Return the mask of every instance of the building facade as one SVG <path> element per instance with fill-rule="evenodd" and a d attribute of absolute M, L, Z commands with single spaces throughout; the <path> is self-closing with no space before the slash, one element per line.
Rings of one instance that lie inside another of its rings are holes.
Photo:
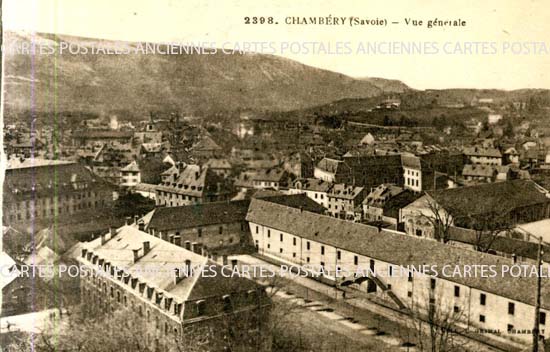
<path fill-rule="evenodd" d="M 119 229 L 114 229 L 91 242 L 86 243 L 77 259 L 81 265 L 87 268 L 88 275 L 81 279 L 81 296 L 86 309 L 111 314 L 115 312 L 126 315 L 133 324 L 138 322 L 147 325 L 145 343 L 154 350 L 167 351 L 177 351 L 189 344 L 197 345 L 199 340 L 203 343 L 204 351 L 221 350 L 238 345 L 241 351 L 270 351 L 270 340 L 267 329 L 270 301 L 262 287 L 245 278 L 224 274 L 232 271 L 230 267 L 222 267 L 197 254 L 150 235 L 132 226 L 125 226 Z"/>
<path fill-rule="evenodd" d="M 299 265 L 308 269 L 311 275 L 330 281 L 345 290 L 351 289 L 376 299 L 381 299 L 406 312 L 418 309 L 424 312 L 435 306 L 443 312 L 461 314 L 456 324 L 474 333 L 482 333 L 484 338 L 496 337 L 489 331 L 498 331 L 498 337 L 526 344 L 530 343 L 533 335 L 521 332 L 533 329 L 533 319 L 535 312 L 535 298 L 530 293 L 535 287 L 537 278 L 515 278 L 505 273 L 502 258 L 436 242 L 412 237 L 400 232 L 380 229 L 374 227 L 292 209 L 258 200 L 253 200 L 247 217 L 253 238 L 260 254 L 290 265 Z M 540 329 L 545 337 L 550 336 L 550 331 L 545 328 L 548 323 L 547 316 L 550 312 L 550 285 L 544 281 L 541 304 Z M 495 277 L 487 277 L 460 275 L 451 270 L 463 270 L 470 263 L 495 268 Z"/>

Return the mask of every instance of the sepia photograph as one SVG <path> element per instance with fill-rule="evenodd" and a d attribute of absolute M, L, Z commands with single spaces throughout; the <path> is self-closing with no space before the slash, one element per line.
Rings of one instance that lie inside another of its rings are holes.
<path fill-rule="evenodd" d="M 548 1 L 322 0 L 215 0 L 2 0 L 1 5 L 1 120 L 0 166 L 2 235 L 0 242 L 0 351 L 5 352 L 515 352 L 550 352 L 550 20 Z"/>

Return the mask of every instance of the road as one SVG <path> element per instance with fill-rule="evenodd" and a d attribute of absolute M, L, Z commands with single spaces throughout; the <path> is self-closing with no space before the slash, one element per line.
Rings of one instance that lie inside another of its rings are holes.
<path fill-rule="evenodd" d="M 407 336 L 415 336 L 408 328 L 410 317 L 403 313 L 368 300 L 357 295 L 352 296 L 348 294 L 344 300 L 342 296 L 342 291 L 330 286 L 309 278 L 292 276 L 282 279 L 277 283 L 284 287 L 275 294 L 276 298 L 286 298 L 290 300 L 313 300 L 322 305 L 321 309 L 326 308 L 333 310 L 332 314 L 324 314 L 330 312 L 318 312 L 317 316 L 323 317 L 329 320 L 327 325 L 331 325 L 335 332 L 343 334 L 352 340 L 356 338 L 358 332 L 364 335 L 368 335 L 371 341 L 374 339 L 388 347 L 400 346 L 408 340 Z M 279 266 L 270 263 L 254 256 L 246 255 L 238 255 L 229 259 L 237 259 L 239 264 L 261 266 L 276 273 L 280 273 Z M 467 346 L 466 350 L 472 350 L 484 352 L 491 352 L 507 350 L 518 351 L 522 348 L 504 349 L 499 346 L 490 346 L 482 342 L 464 337 L 462 345 Z M 414 351 L 414 348 L 409 347 L 408 351 Z M 349 320 L 356 320 L 351 324 Z M 377 335 L 382 331 L 384 335 Z M 401 351 L 408 349 L 401 347 Z M 305 321 L 306 325 L 311 323 Z"/>

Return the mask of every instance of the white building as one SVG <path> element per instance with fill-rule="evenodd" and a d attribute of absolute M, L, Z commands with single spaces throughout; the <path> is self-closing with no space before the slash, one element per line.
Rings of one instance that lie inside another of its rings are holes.
<path fill-rule="evenodd" d="M 460 326 L 474 333 L 482 334 L 481 338 L 505 339 L 528 345 L 532 338 L 531 333 L 520 333 L 533 329 L 536 277 L 513 277 L 506 272 L 505 265 L 513 265 L 512 260 L 444 244 L 440 242 L 417 238 L 395 231 L 390 231 L 299 210 L 253 198 L 247 216 L 254 242 L 260 254 L 290 265 L 305 266 L 312 275 L 319 275 L 320 280 L 333 282 L 342 289 L 374 296 L 393 304 L 404 312 L 419 307 L 425 312 L 428 307 L 435 306 L 442 311 L 460 314 Z M 540 332 L 546 337 L 550 337 L 550 330 L 545 328 L 548 323 L 547 316 L 550 311 L 550 281 L 543 279 L 540 317 Z M 494 271 L 465 274 L 474 264 Z M 372 270 L 376 275 L 355 275 Z M 490 330 L 499 332 L 498 336 L 489 332 Z"/>

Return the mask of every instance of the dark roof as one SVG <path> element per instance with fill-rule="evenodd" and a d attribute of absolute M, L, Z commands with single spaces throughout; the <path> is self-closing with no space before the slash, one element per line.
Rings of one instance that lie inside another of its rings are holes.
<path fill-rule="evenodd" d="M 514 254 L 526 258 L 537 259 L 537 255 L 538 243 L 521 240 L 502 236 L 498 236 L 490 243 L 492 236 L 483 236 L 482 234 L 478 241 L 479 234 L 474 230 L 456 227 L 449 227 L 449 236 L 450 240 L 467 244 L 475 245 L 479 243 L 482 246 L 497 252 L 505 253 L 510 255 Z M 546 246 L 543 246 L 543 261 L 548 262 L 550 261 L 550 247 Z"/>
<path fill-rule="evenodd" d="M 253 197 L 256 198 L 260 198 L 265 201 L 282 205 L 296 209 L 300 209 L 304 211 L 312 212 L 313 213 L 324 214 L 326 209 L 322 206 L 314 201 L 305 194 L 296 194 L 292 195 L 286 195 L 262 197 Z"/>
<path fill-rule="evenodd" d="M 174 207 L 162 207 L 156 208 L 153 213 L 147 228 L 153 228 L 159 231 L 163 231 L 175 229 L 192 228 L 217 224 L 222 224 L 240 222 L 244 221 L 248 210 L 250 200 L 239 200 L 241 201 L 220 202 L 216 202 Z"/>
<path fill-rule="evenodd" d="M 159 207 L 153 210 L 147 228 L 153 228 L 158 231 L 162 231 L 178 229 L 191 228 L 220 224 L 224 224 L 240 222 L 244 222 L 249 208 L 250 199 L 224 202 L 215 202 L 173 207 Z M 302 193 L 295 195 L 269 195 L 262 197 L 263 200 L 310 212 L 323 213 L 325 209 Z"/>
<path fill-rule="evenodd" d="M 105 130 L 85 130 L 83 131 L 78 131 L 73 134 L 73 138 L 125 138 L 129 138 L 133 137 L 133 131 L 127 131 Z"/>
<path fill-rule="evenodd" d="M 512 180 L 510 181 L 484 184 L 458 188 L 427 192 L 439 205 L 456 217 L 471 215 L 493 214 L 495 213 L 504 214 L 520 208 L 532 205 L 550 202 L 550 198 L 547 197 L 548 192 L 531 180 Z"/>
<path fill-rule="evenodd" d="M 88 190 L 96 190 L 100 188 L 110 188 L 107 183 L 83 166 L 77 163 L 62 163 L 44 164 L 34 167 L 19 167 L 11 169 L 6 169 L 4 184 L 4 204 L 15 198 L 48 197 L 64 194 L 82 191 L 79 185 L 86 185 Z"/>
<path fill-rule="evenodd" d="M 371 226 L 352 222 L 299 210 L 253 198 L 247 217 L 248 221 L 300 236 L 306 239 L 329 245 L 391 264 L 405 266 L 436 265 L 439 269 L 446 265 L 493 265 L 497 273 L 496 277 L 466 277 L 457 276 L 445 277 L 446 280 L 529 304 L 534 305 L 536 292 L 536 277 L 523 276 L 517 277 L 512 277 L 502 270 L 502 266 L 511 263 L 509 259 L 449 245 L 433 240 L 418 238 L 399 232 L 381 229 Z M 550 281 L 543 279 L 541 304 L 546 309 L 550 309 Z"/>

